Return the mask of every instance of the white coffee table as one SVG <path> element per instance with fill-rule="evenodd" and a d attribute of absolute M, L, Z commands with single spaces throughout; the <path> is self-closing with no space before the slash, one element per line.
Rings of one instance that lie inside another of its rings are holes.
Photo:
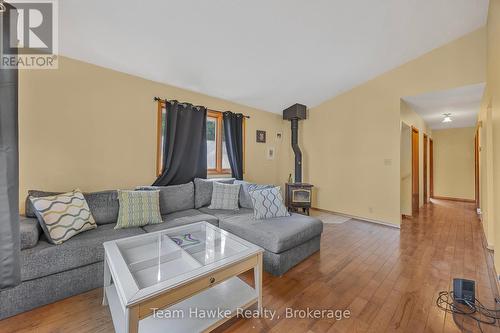
<path fill-rule="evenodd" d="M 103 243 L 105 250 L 104 273 L 104 289 L 103 304 L 109 306 L 116 332 L 148 333 L 161 332 L 201 332 L 213 330 L 237 314 L 237 309 L 246 309 L 256 304 L 259 310 L 262 305 L 262 258 L 263 250 L 259 247 L 206 222 L 201 222 L 193 224 Z M 254 268 L 255 287 L 250 286 L 240 279 L 238 275 Z M 212 312 L 219 309 L 227 312 Z"/>

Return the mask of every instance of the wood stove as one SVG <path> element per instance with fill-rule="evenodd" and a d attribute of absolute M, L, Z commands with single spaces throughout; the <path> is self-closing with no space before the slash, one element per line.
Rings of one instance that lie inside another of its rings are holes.
<path fill-rule="evenodd" d="M 289 211 L 298 212 L 301 208 L 303 213 L 309 215 L 309 209 L 311 208 L 312 198 L 312 189 L 313 185 L 305 183 L 287 183 L 286 186 L 285 199 L 286 205 Z"/>
<path fill-rule="evenodd" d="M 289 211 L 298 212 L 301 208 L 303 213 L 309 215 L 309 211 L 312 201 L 312 189 L 313 185 L 305 183 L 302 183 L 302 154 L 298 142 L 298 121 L 306 119 L 306 106 L 301 104 L 294 104 L 283 111 L 283 119 L 291 121 L 291 143 L 295 158 L 295 181 L 286 183 L 285 202 Z"/>

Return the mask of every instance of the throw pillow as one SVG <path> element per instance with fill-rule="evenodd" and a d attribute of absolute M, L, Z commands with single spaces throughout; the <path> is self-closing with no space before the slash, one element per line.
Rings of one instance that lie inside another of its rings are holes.
<path fill-rule="evenodd" d="M 96 228 L 97 226 L 86 201 L 81 191 L 77 189 L 71 192 L 61 194 L 57 195 L 37 198 L 29 197 L 35 211 L 35 213 L 48 241 L 53 244 L 59 245 L 73 236 L 79 233 Z"/>
<path fill-rule="evenodd" d="M 213 183 L 216 182 L 228 184 L 233 184 L 235 178 L 219 179 L 210 179 L 194 178 L 195 194 L 195 209 L 196 209 L 210 205 L 212 197 L 213 187 Z"/>
<path fill-rule="evenodd" d="M 115 229 L 137 227 L 143 226 L 149 224 L 158 224 L 163 222 L 160 214 L 159 195 L 160 190 L 152 191 L 134 191 L 118 190 L 119 209 L 118 216 L 118 220 Z"/>
<path fill-rule="evenodd" d="M 252 200 L 250 196 L 249 192 L 252 191 L 268 188 L 272 188 L 275 186 L 273 185 L 267 185 L 255 184 L 244 181 L 239 180 L 235 180 L 233 184 L 240 184 L 241 186 L 240 192 L 239 195 L 239 205 L 243 208 L 247 208 L 252 209 L 254 208 Z"/>
<path fill-rule="evenodd" d="M 213 185 L 213 190 L 211 202 L 209 209 L 235 210 L 239 210 L 238 200 L 239 198 L 240 184 L 225 184 L 214 182 Z"/>
<path fill-rule="evenodd" d="M 249 192 L 254 206 L 254 215 L 255 219 L 267 219 L 271 218 L 280 217 L 290 216 L 283 202 L 281 191 L 280 187 L 274 187 L 272 188 L 262 189 Z"/>

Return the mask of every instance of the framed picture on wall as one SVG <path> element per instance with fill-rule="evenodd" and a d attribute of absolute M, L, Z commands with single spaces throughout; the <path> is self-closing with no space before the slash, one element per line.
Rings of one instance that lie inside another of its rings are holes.
<path fill-rule="evenodd" d="M 256 132 L 256 141 L 259 143 L 265 143 L 266 141 L 266 131 L 258 130 Z"/>

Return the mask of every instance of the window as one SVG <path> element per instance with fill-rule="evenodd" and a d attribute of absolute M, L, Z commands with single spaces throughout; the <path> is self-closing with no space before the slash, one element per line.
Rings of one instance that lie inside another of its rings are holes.
<path fill-rule="evenodd" d="M 230 174 L 231 172 L 225 141 L 223 123 L 223 117 L 222 112 L 208 110 L 207 115 L 207 122 L 206 126 L 207 136 L 207 168 L 209 174 Z M 166 112 L 165 105 L 160 101 L 158 102 L 157 131 L 157 175 L 160 175 L 162 170 L 163 156 L 163 138 L 165 126 Z"/>
<path fill-rule="evenodd" d="M 216 174 L 231 173 L 225 141 L 222 112 L 208 111 L 207 118 L 207 167 L 209 173 Z"/>

